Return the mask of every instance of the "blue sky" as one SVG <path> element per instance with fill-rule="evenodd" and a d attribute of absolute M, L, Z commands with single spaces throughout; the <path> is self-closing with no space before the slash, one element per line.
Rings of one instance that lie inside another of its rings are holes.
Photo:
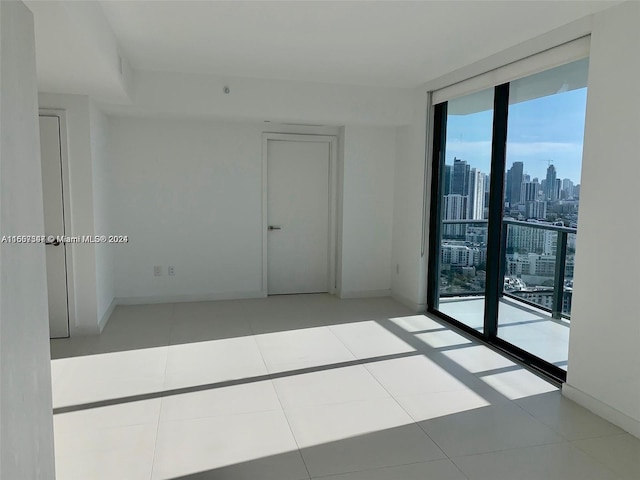
<path fill-rule="evenodd" d="M 541 180 L 546 177 L 547 162 L 552 159 L 559 179 L 570 178 L 575 184 L 580 183 L 581 160 L 584 129 L 587 88 L 579 89 L 543 97 L 511 105 L 509 111 L 507 151 L 507 169 L 516 161 L 522 161 L 524 165 L 524 172 Z M 473 167 L 478 168 L 485 173 L 489 173 L 492 125 L 492 110 L 465 115 L 449 115 L 447 125 L 446 164 L 453 164 L 454 157 L 467 161 Z"/>

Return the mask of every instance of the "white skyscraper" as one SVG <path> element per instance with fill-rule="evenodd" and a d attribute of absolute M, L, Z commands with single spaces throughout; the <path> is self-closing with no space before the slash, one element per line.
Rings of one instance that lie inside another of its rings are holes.
<path fill-rule="evenodd" d="M 487 179 L 486 175 L 475 168 L 470 169 L 469 177 L 468 214 L 467 218 L 476 220 L 484 218 L 485 196 L 485 186 Z"/>
<path fill-rule="evenodd" d="M 443 214 L 444 220 L 463 220 L 468 218 L 468 195 L 450 194 L 444 196 Z M 443 230 L 444 236 L 463 236 L 466 229 L 464 224 L 457 224 L 449 225 L 445 224 Z"/>

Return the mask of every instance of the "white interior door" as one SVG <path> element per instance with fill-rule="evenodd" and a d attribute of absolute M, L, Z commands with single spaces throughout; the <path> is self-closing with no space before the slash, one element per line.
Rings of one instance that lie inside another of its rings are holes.
<path fill-rule="evenodd" d="M 60 138 L 60 118 L 55 116 L 40 116 L 40 129 L 45 231 L 45 236 L 65 236 L 61 149 Z M 66 256 L 66 245 L 57 241 L 51 242 L 47 239 L 46 252 L 47 282 L 48 292 L 50 338 L 68 337 L 69 333 Z"/>
<path fill-rule="evenodd" d="M 268 221 L 267 260 L 268 294 L 316 293 L 329 291 L 329 256 L 330 168 L 330 146 L 329 142 L 267 140 L 267 217 Z"/>

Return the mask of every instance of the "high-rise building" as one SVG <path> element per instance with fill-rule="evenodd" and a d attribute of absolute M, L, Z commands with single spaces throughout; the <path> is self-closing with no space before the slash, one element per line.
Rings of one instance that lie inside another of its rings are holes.
<path fill-rule="evenodd" d="M 523 182 L 521 188 L 520 199 L 522 203 L 533 201 L 538 199 L 538 193 L 540 189 L 540 185 L 536 182 Z"/>
<path fill-rule="evenodd" d="M 556 185 L 556 170 L 554 165 L 549 165 L 547 171 L 546 176 L 546 180 L 544 186 L 545 199 L 553 201 L 557 200 L 557 196 L 558 195 L 554 196 L 554 192 Z"/>
<path fill-rule="evenodd" d="M 526 203 L 526 214 L 527 218 L 531 219 L 535 219 L 542 220 L 546 218 L 547 212 L 547 202 L 542 200 L 534 200 Z"/>
<path fill-rule="evenodd" d="M 561 199 L 562 186 L 562 182 L 561 179 L 556 179 L 554 185 L 553 193 L 555 201 Z"/>
<path fill-rule="evenodd" d="M 511 184 L 509 201 L 511 206 L 518 205 L 521 201 L 521 186 L 523 182 L 523 172 L 524 166 L 523 162 L 514 162 L 510 170 L 510 174 Z"/>
<path fill-rule="evenodd" d="M 444 195 L 443 216 L 443 220 L 462 220 L 467 219 L 468 209 L 468 195 L 450 194 L 445 196 Z M 462 224 L 445 224 L 443 227 L 443 233 L 444 237 L 457 237 L 465 235 L 466 225 Z"/>
<path fill-rule="evenodd" d="M 569 179 L 568 178 L 562 180 L 562 190 L 564 198 L 570 200 L 574 198 L 574 186 L 573 182 Z"/>
<path fill-rule="evenodd" d="M 450 165 L 445 165 L 444 174 L 444 195 L 447 195 L 451 193 L 452 168 L 452 166 Z"/>
<path fill-rule="evenodd" d="M 511 168 L 506 171 L 504 182 L 505 180 L 504 187 L 504 199 L 505 203 L 509 203 L 509 206 L 511 206 L 511 197 L 512 187 Z"/>
<path fill-rule="evenodd" d="M 486 175 L 475 168 L 471 168 L 470 171 L 468 185 L 469 183 L 468 202 L 468 214 L 467 218 L 472 219 L 484 219 L 485 195 L 484 196 L 485 189 Z"/>
<path fill-rule="evenodd" d="M 466 161 L 460 159 L 454 158 L 452 170 L 451 189 L 450 194 L 467 195 L 469 187 L 468 184 L 469 179 L 470 167 Z"/>

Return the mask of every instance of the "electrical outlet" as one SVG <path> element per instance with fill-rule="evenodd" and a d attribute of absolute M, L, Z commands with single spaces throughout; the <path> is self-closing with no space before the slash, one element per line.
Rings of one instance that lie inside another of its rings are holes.
<path fill-rule="evenodd" d="M 162 274 L 162 267 L 160 266 L 154 266 L 154 276 L 161 276 Z"/>
<path fill-rule="evenodd" d="M 175 274 L 174 266 L 168 266 L 168 275 L 170 276 L 174 276 Z"/>

